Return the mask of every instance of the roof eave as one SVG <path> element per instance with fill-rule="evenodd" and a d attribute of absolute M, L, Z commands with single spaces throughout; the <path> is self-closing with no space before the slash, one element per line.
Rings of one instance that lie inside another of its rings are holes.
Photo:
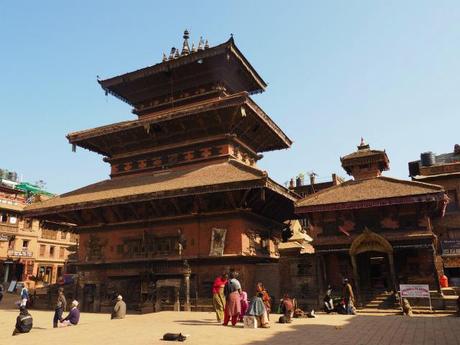
<path fill-rule="evenodd" d="M 371 199 L 336 203 L 301 206 L 295 205 L 295 213 L 298 215 L 309 213 L 330 211 L 347 210 L 363 208 L 367 208 L 397 205 L 428 202 L 438 202 L 444 198 L 444 191 L 439 192 L 416 195 L 389 198 Z"/>
<path fill-rule="evenodd" d="M 122 196 L 114 198 L 83 202 L 77 202 L 69 204 L 59 205 L 48 207 L 30 209 L 26 208 L 24 211 L 25 215 L 29 217 L 38 217 L 60 212 L 74 211 L 78 210 L 115 205 L 128 204 L 134 202 L 139 202 L 160 199 L 165 199 L 175 197 L 181 197 L 191 195 L 205 194 L 218 192 L 222 192 L 242 189 L 261 188 L 265 187 L 265 178 L 262 177 L 251 180 L 226 183 L 215 185 L 186 188 L 141 194 L 130 196 Z"/>

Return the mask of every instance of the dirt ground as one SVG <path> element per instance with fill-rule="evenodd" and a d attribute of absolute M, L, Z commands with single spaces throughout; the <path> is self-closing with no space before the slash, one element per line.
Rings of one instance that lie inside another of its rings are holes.
<path fill-rule="evenodd" d="M 199 312 L 164 312 L 142 315 L 129 315 L 123 320 L 110 320 L 109 314 L 82 313 L 80 324 L 74 327 L 52 329 L 53 312 L 31 310 L 34 320 L 34 327 L 30 333 L 12 337 L 11 335 L 18 312 L 14 307 L 14 296 L 9 296 L 0 305 L 0 345 L 15 344 L 39 345 L 50 344 L 95 344 L 99 345 L 114 344 L 142 345 L 147 344 L 164 344 L 169 342 L 160 340 L 165 332 L 181 332 L 190 336 L 184 343 L 192 345 L 240 345 L 247 344 L 262 345 L 307 344 L 355 345 L 368 344 L 383 345 L 438 344 L 447 345 L 460 344 L 460 318 L 452 316 L 419 316 L 410 318 L 393 315 L 386 316 L 364 315 L 351 316 L 341 315 L 320 315 L 315 319 L 296 319 L 290 324 L 281 324 L 275 323 L 279 315 L 271 315 L 271 327 L 267 329 L 244 329 L 240 323 L 235 327 L 224 327 L 216 322 L 213 313 Z"/>

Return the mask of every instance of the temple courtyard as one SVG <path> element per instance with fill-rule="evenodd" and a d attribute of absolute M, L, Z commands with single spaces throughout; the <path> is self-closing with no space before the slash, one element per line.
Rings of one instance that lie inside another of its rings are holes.
<path fill-rule="evenodd" d="M 314 344 L 349 345 L 372 344 L 379 345 L 390 344 L 394 345 L 403 344 L 438 344 L 447 345 L 460 344 L 460 318 L 446 315 L 405 317 L 397 315 L 359 315 L 355 316 L 337 315 L 320 315 L 315 319 L 296 319 L 290 324 L 280 324 L 273 322 L 279 317 L 272 314 L 271 329 L 243 329 L 241 324 L 236 327 L 224 327 L 216 323 L 212 313 L 204 312 L 164 312 L 141 315 L 129 315 L 123 320 L 110 320 L 109 314 L 82 313 L 80 324 L 75 327 L 52 329 L 53 312 L 31 310 L 34 320 L 34 328 L 30 333 L 12 337 L 11 334 L 17 313 L 15 309 L 5 309 L 5 304 L 0 306 L 0 344 L 25 344 L 30 345 L 41 344 L 93 344 L 102 345 L 127 344 L 131 345 L 156 344 L 163 344 L 162 335 L 167 332 L 180 332 L 190 335 L 185 344 L 204 345 L 274 344 L 278 345 L 291 344 Z"/>

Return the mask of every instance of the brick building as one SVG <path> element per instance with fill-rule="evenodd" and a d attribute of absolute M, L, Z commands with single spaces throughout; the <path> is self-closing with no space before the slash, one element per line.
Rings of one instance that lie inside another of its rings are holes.
<path fill-rule="evenodd" d="M 439 289 L 438 270 L 435 264 L 439 254 L 436 248 L 436 237 L 433 231 L 433 220 L 440 216 L 445 202 L 445 195 L 443 187 L 425 183 L 401 180 L 381 176 L 382 172 L 389 169 L 389 160 L 385 151 L 373 150 L 362 141 L 357 151 L 341 158 L 342 166 L 354 179 L 307 196 L 296 203 L 296 214 L 306 219 L 313 241 L 317 263 L 319 295 L 323 294 L 327 284 L 331 284 L 336 292 L 340 290 L 342 279 L 349 278 L 355 289 L 360 303 L 365 304 L 367 299 L 387 291 L 396 290 L 399 283 L 420 283 L 429 284 L 432 289 Z"/>
<path fill-rule="evenodd" d="M 433 223 L 435 231 L 438 236 L 438 251 L 442 253 L 442 265 L 445 273 L 450 280 L 451 285 L 460 286 L 460 184 L 460 145 L 455 145 L 452 152 L 436 155 L 430 152 L 422 153 L 420 160 L 409 163 L 409 171 L 410 175 L 414 181 L 426 182 L 442 186 L 445 190 L 449 198 L 449 202 L 446 206 L 444 217 L 436 220 Z"/>

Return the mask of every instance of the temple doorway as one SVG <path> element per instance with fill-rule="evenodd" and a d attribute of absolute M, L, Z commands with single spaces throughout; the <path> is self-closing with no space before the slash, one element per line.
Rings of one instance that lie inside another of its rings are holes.
<path fill-rule="evenodd" d="M 357 262 L 360 285 L 362 290 L 371 290 L 376 291 L 389 290 L 391 285 L 391 281 L 388 256 L 387 253 L 372 251 L 357 254 Z"/>
<path fill-rule="evenodd" d="M 396 283 L 394 266 L 393 249 L 392 245 L 382 236 L 366 228 L 363 233 L 356 237 L 351 246 L 349 252 L 351 258 L 356 291 L 362 303 L 364 296 L 371 295 L 385 291 L 390 291 L 396 289 Z"/>

